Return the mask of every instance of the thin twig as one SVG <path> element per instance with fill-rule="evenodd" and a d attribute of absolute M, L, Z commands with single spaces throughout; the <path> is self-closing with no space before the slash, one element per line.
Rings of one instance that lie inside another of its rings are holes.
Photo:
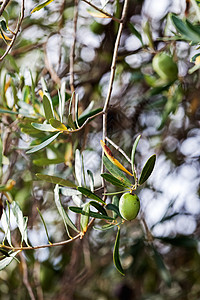
<path fill-rule="evenodd" d="M 27 264 L 22 252 L 20 252 L 19 255 L 21 259 L 22 268 L 23 274 L 23 282 L 25 286 L 26 287 L 29 294 L 31 300 L 36 300 L 36 299 L 32 290 L 31 286 L 29 282 L 28 275 L 28 271 Z"/>
<path fill-rule="evenodd" d="M 10 1 L 11 0 L 5 0 L 2 4 L 0 10 L 0 17 L 2 15 L 6 7 Z"/>
<path fill-rule="evenodd" d="M 103 119 L 103 127 L 102 138 L 104 142 L 107 135 L 107 113 L 111 96 L 113 85 L 115 74 L 116 65 L 117 57 L 118 50 L 121 36 L 127 13 L 129 0 L 125 0 L 123 9 L 122 14 L 122 16 L 118 31 L 117 36 L 115 43 L 112 61 L 111 67 L 111 71 L 108 89 L 106 100 L 105 100 L 103 112 L 104 112 Z M 105 180 L 102 177 L 102 184 L 104 188 L 104 195 L 106 191 L 106 189 Z M 104 171 L 103 160 L 103 156 L 104 154 L 102 150 L 102 164 L 101 169 L 102 173 Z"/>
<path fill-rule="evenodd" d="M 78 0 L 75 0 L 74 5 L 74 13 L 73 30 L 73 40 L 72 45 L 70 51 L 70 65 L 69 69 L 70 77 L 70 86 L 71 92 L 73 96 L 73 102 L 72 100 L 73 106 L 73 116 L 75 120 L 75 99 L 74 76 L 74 64 L 75 54 L 76 36 L 77 29 L 78 13 Z"/>
<path fill-rule="evenodd" d="M 47 53 L 47 48 L 46 50 L 47 43 L 45 43 L 44 46 L 44 56 L 45 66 L 46 68 L 49 72 L 53 81 L 60 86 L 61 82 L 60 78 L 59 77 L 53 67 L 51 63 L 48 58 Z"/>
<path fill-rule="evenodd" d="M 82 126 L 77 129 L 66 131 L 62 132 L 66 134 L 77 132 L 82 130 L 89 121 L 97 117 L 98 116 L 105 114 L 103 113 L 105 112 L 101 111 L 92 116 L 87 118 L 87 119 L 82 125 Z"/>
<path fill-rule="evenodd" d="M 112 63 L 111 67 L 111 71 L 109 83 L 108 91 L 104 106 L 104 112 L 107 112 L 112 91 L 114 79 L 116 66 L 117 57 L 120 40 L 123 28 L 125 21 L 126 15 L 127 13 L 129 0 L 125 0 L 123 9 L 122 14 L 122 19 L 121 17 L 122 22 L 120 23 L 116 40 L 114 49 Z M 104 141 L 105 143 L 105 138 Z"/>
<path fill-rule="evenodd" d="M 55 243 L 42 245 L 30 247 L 13 247 L 0 244 L 0 247 L 6 249 L 15 251 L 20 250 L 24 251 L 25 250 L 34 250 L 44 248 L 49 248 L 59 246 L 65 245 L 81 237 L 82 237 L 82 233 L 77 234 L 74 238 L 73 236 L 73 238 L 68 240 Z"/>
<path fill-rule="evenodd" d="M 107 137 L 106 136 L 106 140 L 117 150 L 124 156 L 129 163 L 131 163 L 131 160 L 130 159 L 122 149 L 111 140 Z"/>
<path fill-rule="evenodd" d="M 142 222 L 146 232 L 147 237 L 147 241 L 150 243 L 152 243 L 154 239 L 152 235 L 150 230 L 149 229 L 144 217 L 142 215 L 141 220 Z"/>
<path fill-rule="evenodd" d="M 22 0 L 21 9 L 21 15 L 18 22 L 14 35 L 9 45 L 4 53 L 0 58 L 0 61 L 2 61 L 9 52 L 11 49 L 16 39 L 18 32 L 19 34 L 21 24 L 23 20 L 24 16 L 25 4 L 25 0 Z M 0 11 L 0 17 L 1 15 L 1 9 Z M 7 5 L 8 3 L 10 1 L 7 1 Z"/>
<path fill-rule="evenodd" d="M 109 18 L 110 18 L 118 23 L 122 23 L 122 20 L 119 19 L 113 16 L 101 9 L 96 6 L 90 2 L 86 0 L 83 0 L 83 1 L 92 7 L 96 10 L 103 14 Z"/>

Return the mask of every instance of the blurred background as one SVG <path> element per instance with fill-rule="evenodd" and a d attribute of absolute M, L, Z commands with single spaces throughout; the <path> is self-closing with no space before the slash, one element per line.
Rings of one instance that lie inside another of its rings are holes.
<path fill-rule="evenodd" d="M 126 277 L 121 276 L 114 267 L 112 259 L 116 230 L 98 231 L 91 228 L 83 238 L 65 246 L 26 252 L 24 254 L 27 264 L 29 281 L 36 299 L 83 300 L 101 300 L 134 299 L 163 300 L 167 299 L 194 300 L 200 299 L 200 246 L 199 242 L 200 226 L 200 159 L 200 71 L 189 72 L 194 65 L 190 60 L 198 51 L 196 46 L 180 38 L 173 38 L 177 32 L 169 14 L 176 14 L 180 19 L 187 18 L 192 23 L 199 24 L 198 1 L 182 1 L 130 0 L 128 12 L 121 39 L 116 66 L 116 73 L 108 115 L 108 137 L 130 156 L 133 143 L 138 134 L 142 135 L 136 153 L 136 167 L 140 172 L 149 156 L 155 153 L 157 157 L 155 169 L 145 186 L 137 192 L 141 202 L 141 213 L 135 221 L 125 223 L 121 228 L 120 254 Z M 85 169 L 91 169 L 95 176 L 95 188 L 101 187 L 101 149 L 99 141 L 102 137 L 102 118 L 98 117 L 88 124 L 82 131 L 70 136 L 64 136 L 44 150 L 29 155 L 24 152 L 32 141 L 44 139 L 45 135 L 37 132 L 31 127 L 35 112 L 43 100 L 40 96 L 41 84 L 41 76 L 45 79 L 56 110 L 58 102 L 58 90 L 62 82 L 66 81 L 66 87 L 70 91 L 70 53 L 73 42 L 74 28 L 74 1 L 66 0 L 54 1 L 43 9 L 31 14 L 31 10 L 40 2 L 28 0 L 25 4 L 25 15 L 20 33 L 9 55 L 1 62 L 0 79 L 0 109 L 21 110 L 22 118 L 11 114 L 1 114 L 1 135 L 4 148 L 4 156 L 2 174 L 2 185 L 11 178 L 17 182 L 11 192 L 13 198 L 20 206 L 25 216 L 29 216 L 28 227 L 28 235 L 31 245 L 38 245 L 48 243 L 44 228 L 37 211 L 37 206 L 41 211 L 47 225 L 51 240 L 57 242 L 67 238 L 63 223 L 58 214 L 53 199 L 53 185 L 37 180 L 35 173 L 51 174 L 74 180 L 74 152 L 77 147 L 83 154 Z M 79 97 L 79 111 L 80 115 L 92 103 L 93 109 L 102 108 L 107 94 L 113 50 L 119 24 L 108 18 L 98 18 L 91 15 L 95 10 L 83 1 L 79 0 L 74 64 L 75 90 Z M 22 265 L 14 261 L 7 268 L 0 272 L 0 296 L 2 300 L 15 299 L 26 300 L 30 297 L 22 279 Z M 163 77 L 152 61 L 157 53 L 167 53 L 175 66 L 171 74 Z M 93 4 L 120 18 L 124 1 L 118 0 L 114 1 L 94 0 Z M 6 10 L 9 28 L 14 29 L 19 16 L 21 2 L 12 0 Z M 114 155 L 128 168 L 126 160 L 117 150 L 110 146 Z M 66 208 L 73 203 L 63 190 L 61 199 Z M 153 237 L 153 242 L 149 242 L 141 216 L 145 219 L 147 226 Z M 2 56 L 6 44 L 0 40 L 0 53 Z M 14 238 L 18 240 L 15 223 L 12 224 Z M 108 191 L 117 191 L 113 186 L 108 185 Z M 74 214 L 70 212 L 70 217 L 76 221 Z M 70 99 L 70 92 L 65 98 Z"/>

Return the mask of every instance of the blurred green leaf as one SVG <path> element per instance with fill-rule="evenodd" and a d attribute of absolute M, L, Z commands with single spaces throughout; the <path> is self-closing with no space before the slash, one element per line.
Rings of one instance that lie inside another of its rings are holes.
<path fill-rule="evenodd" d="M 77 93 L 75 96 L 75 121 L 77 128 L 79 128 L 78 115 L 78 109 L 79 97 Z"/>
<path fill-rule="evenodd" d="M 19 250 L 14 252 L 8 255 L 10 256 L 5 258 L 1 260 L 0 261 L 0 270 L 2 270 L 6 267 L 12 262 L 15 257 L 21 250 Z"/>
<path fill-rule="evenodd" d="M 89 202 L 84 204 L 83 203 L 82 210 L 83 214 L 81 214 L 80 224 L 81 228 L 81 230 L 84 234 L 87 230 L 89 219 L 90 208 L 90 204 Z"/>
<path fill-rule="evenodd" d="M 166 267 L 162 258 L 162 257 L 155 248 L 155 247 L 152 246 L 153 251 L 154 255 L 154 258 L 159 272 L 161 277 L 168 286 L 169 288 L 171 285 L 172 280 L 171 275 L 169 271 Z"/>
<path fill-rule="evenodd" d="M 152 172 L 154 168 L 156 159 L 156 155 L 152 155 L 148 160 L 143 168 L 139 181 L 140 186 L 141 185 L 148 179 Z"/>
<path fill-rule="evenodd" d="M 26 244 L 28 246 L 29 246 L 28 242 L 27 227 L 28 217 L 24 217 L 20 207 L 19 206 L 15 201 L 13 201 L 11 207 L 12 212 L 15 218 L 15 220 L 21 234 L 21 244 L 24 240 Z"/>
<path fill-rule="evenodd" d="M 118 230 L 115 242 L 113 254 L 113 260 L 116 268 L 124 277 L 125 275 L 125 274 L 120 261 L 119 253 L 119 249 L 120 235 L 120 228 L 118 228 Z"/>
<path fill-rule="evenodd" d="M 7 215 L 6 211 L 3 208 L 3 212 L 1 218 L 1 222 L 5 235 L 4 239 L 6 238 L 10 246 L 12 247 L 11 237 L 10 226 L 10 221 L 8 216 Z"/>
<path fill-rule="evenodd" d="M 180 236 L 172 237 L 156 237 L 156 239 L 158 239 L 165 243 L 170 244 L 174 246 L 180 247 L 191 248 L 196 248 L 198 245 L 198 240 L 192 237 L 183 235 L 178 235 Z"/>
<path fill-rule="evenodd" d="M 64 158 L 58 158 L 52 159 L 44 158 L 41 158 L 33 160 L 33 164 L 37 165 L 38 166 L 46 166 L 54 164 L 57 164 L 64 163 Z"/>
<path fill-rule="evenodd" d="M 102 108 L 97 108 L 99 109 L 96 109 L 88 113 L 83 115 L 84 116 L 80 116 L 80 118 L 78 120 L 79 126 L 82 126 L 83 124 L 88 118 L 93 116 L 102 111 Z"/>
<path fill-rule="evenodd" d="M 47 227 L 41 212 L 40 211 L 38 207 L 37 209 L 41 219 L 44 226 L 47 237 L 49 243 L 51 244 L 48 232 Z"/>
<path fill-rule="evenodd" d="M 41 9 L 48 5 L 53 1 L 55 0 L 48 0 L 36 6 L 31 12 L 32 13 L 33 13 L 40 10 Z"/>
<path fill-rule="evenodd" d="M 112 175 L 118 179 L 124 184 L 128 187 L 131 187 L 132 185 L 132 184 L 129 180 L 123 173 L 122 171 L 117 168 L 119 167 L 117 167 L 111 162 L 110 161 L 105 155 L 103 158 L 103 162 L 106 168 Z"/>
<path fill-rule="evenodd" d="M 58 92 L 59 100 L 58 112 L 59 112 L 60 119 L 61 123 L 63 121 L 63 117 L 65 105 L 65 96 L 66 82 L 64 82 L 66 81 L 62 82 L 60 92 Z"/>
<path fill-rule="evenodd" d="M 60 186 L 56 185 L 54 191 L 55 202 L 57 207 L 58 211 L 62 218 L 67 232 L 69 237 L 71 237 L 68 230 L 68 226 L 69 226 L 75 231 L 79 233 L 78 229 L 76 227 L 71 220 L 68 215 L 65 211 L 61 203 L 59 195 L 59 187 Z"/>
<path fill-rule="evenodd" d="M 55 117 L 54 116 L 54 115 L 52 102 L 50 98 L 45 95 L 43 95 L 43 106 L 45 114 L 45 116 L 48 122 L 49 122 L 50 119 Z"/>
<path fill-rule="evenodd" d="M 75 173 L 76 179 L 78 183 L 79 186 L 82 186 L 82 161 L 81 154 L 79 149 L 76 149 L 75 154 Z"/>
<path fill-rule="evenodd" d="M 143 47 L 144 45 L 141 34 L 139 33 L 137 29 L 136 29 L 132 23 L 129 23 L 128 26 L 129 27 L 131 32 L 139 39 L 142 45 Z"/>
<path fill-rule="evenodd" d="M 5 113 L 16 115 L 20 114 L 19 113 L 11 110 L 4 109 L 0 109 L 0 113 L 7 114 Z"/>
<path fill-rule="evenodd" d="M 0 168 L 1 170 L 3 159 L 3 146 L 1 136 L 0 137 Z M 0 173 L 1 175 L 1 171 Z"/>
<path fill-rule="evenodd" d="M 105 215 L 102 215 L 102 214 L 90 211 L 89 214 L 90 217 L 97 219 L 111 220 L 111 221 L 115 220 L 113 218 Z M 82 208 L 81 207 L 69 206 L 69 209 L 74 212 L 79 214 L 83 214 L 86 215 L 86 212 L 82 211 Z"/>
<path fill-rule="evenodd" d="M 96 230 L 102 231 L 106 231 L 111 229 L 117 226 L 121 225 L 122 222 L 118 222 L 120 223 L 112 224 L 107 224 L 100 227 L 98 226 L 94 226 L 92 227 Z"/>
<path fill-rule="evenodd" d="M 197 26 L 192 25 L 187 19 L 185 22 L 180 19 L 176 16 L 172 14 L 172 16 L 171 17 L 174 24 L 174 25 L 180 34 L 181 34 L 182 38 L 183 39 L 190 42 L 192 41 L 193 43 L 198 44 L 200 40 L 200 28 Z"/>
<path fill-rule="evenodd" d="M 95 200 L 103 204 L 105 204 L 105 202 L 98 196 L 92 192 L 88 189 L 83 187 L 77 187 L 78 191 L 79 191 L 87 197 L 91 199 Z"/>
<path fill-rule="evenodd" d="M 53 132 L 57 132 L 58 130 L 56 128 L 49 124 L 32 123 L 31 123 L 32 126 L 36 129 L 42 131 Z"/>
<path fill-rule="evenodd" d="M 58 130 L 63 131 L 67 131 L 68 130 L 66 126 L 58 120 L 57 120 L 53 118 L 51 118 L 50 120 L 49 118 L 49 123 L 50 123 L 52 127 L 56 128 Z"/>
<path fill-rule="evenodd" d="M 76 129 L 76 127 L 73 120 L 72 115 L 73 114 L 69 114 L 68 117 L 68 121 L 67 122 L 68 126 L 74 130 Z"/>
<path fill-rule="evenodd" d="M 28 154 L 36 152 L 44 148 L 50 144 L 52 142 L 59 136 L 60 132 L 57 133 L 53 135 L 49 138 L 45 140 L 45 141 L 40 144 L 36 146 L 35 146 L 31 149 L 26 152 Z"/>
<path fill-rule="evenodd" d="M 93 173 L 89 170 L 87 170 L 88 178 L 89 176 L 90 188 L 93 193 L 94 191 L 94 178 Z"/>
<path fill-rule="evenodd" d="M 60 185 L 69 187 L 74 188 L 78 187 L 74 184 L 74 183 L 70 181 L 59 177 L 53 176 L 42 174 L 37 173 L 36 176 L 38 178 L 42 180 L 44 180 L 51 183 Z"/>

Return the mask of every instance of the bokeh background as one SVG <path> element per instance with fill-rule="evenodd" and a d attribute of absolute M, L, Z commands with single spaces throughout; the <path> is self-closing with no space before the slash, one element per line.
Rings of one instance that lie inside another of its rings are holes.
<path fill-rule="evenodd" d="M 84 238 L 67 246 L 31 251 L 24 253 L 28 268 L 29 280 L 36 299 L 124 300 L 135 299 L 162 300 L 166 299 L 195 300 L 200 298 L 200 246 L 199 242 L 200 226 L 199 173 L 200 137 L 200 89 L 199 70 L 189 75 L 188 71 L 194 64 L 189 61 L 198 50 L 188 42 L 172 39 L 176 30 L 170 18 L 170 13 L 176 14 L 181 18 L 187 17 L 190 21 L 198 23 L 198 15 L 194 1 L 155 1 L 130 0 L 127 18 L 121 38 L 116 67 L 116 73 L 108 116 L 108 137 L 112 140 L 130 156 L 132 145 L 138 134 L 142 135 L 136 152 L 136 164 L 139 172 L 150 155 L 156 153 L 157 157 L 155 169 L 145 186 L 137 192 L 141 202 L 141 213 L 135 221 L 125 223 L 121 228 L 120 255 L 127 276 L 122 277 L 113 266 L 112 255 L 116 233 L 115 228 L 108 231 L 97 231 L 91 228 Z M 41 137 L 30 129 L 30 116 L 33 99 L 40 105 L 41 76 L 45 79 L 56 109 L 58 101 L 57 89 L 64 80 L 68 90 L 70 78 L 69 63 L 70 51 L 73 41 L 74 1 L 54 1 L 40 11 L 31 14 L 31 10 L 40 2 L 28 0 L 25 4 L 25 16 L 20 33 L 10 54 L 1 62 L 0 73 L 0 102 L 1 108 L 27 110 L 27 117 L 18 118 L 8 114 L 1 114 L 1 134 L 4 147 L 4 162 L 2 172 L 2 184 L 11 178 L 17 182 L 11 193 L 28 219 L 28 235 L 31 245 L 48 243 L 44 228 L 37 211 L 37 207 L 42 211 L 52 241 L 59 241 L 67 238 L 63 223 L 58 214 L 53 199 L 53 185 L 37 180 L 34 173 L 41 173 L 54 175 L 74 180 L 74 151 L 77 147 L 83 153 L 85 169 L 91 169 L 95 175 L 95 188 L 101 187 L 101 149 L 99 141 L 102 137 L 102 118 L 98 117 L 87 125 L 83 131 L 63 139 L 43 150 L 30 155 L 24 153 L 32 141 Z M 92 8 L 83 1 L 79 1 L 74 70 L 75 74 L 75 88 L 80 100 L 80 114 L 92 102 L 94 108 L 102 107 L 107 93 L 113 51 L 118 25 L 110 19 L 97 18 L 91 15 Z M 0 296 L 1 300 L 30 298 L 22 279 L 22 266 L 14 261 L 6 269 L 0 272 Z M 152 65 L 153 58 L 158 51 L 164 51 L 171 55 L 178 67 L 178 77 L 175 82 L 164 82 L 160 85 L 156 83 L 159 79 Z M 120 18 L 123 0 L 107 1 L 92 1 L 100 8 L 104 6 L 106 11 Z M 12 0 L 7 7 L 8 24 L 13 29 L 20 12 L 20 2 Z M 62 201 L 66 208 L 74 202 L 62 190 Z M 149 242 L 141 217 L 143 217 L 153 237 L 153 243 Z M 110 146 L 115 156 L 127 166 L 127 162 L 117 150 Z M 19 240 L 15 224 L 11 222 L 14 239 Z M 143 42 L 134 34 L 131 23 L 141 35 Z M 6 47 L 2 39 L 0 43 L 1 53 Z M 114 187 L 108 185 L 108 190 L 113 191 Z M 69 212 L 71 218 L 75 220 L 74 214 Z M 49 163 L 49 159 L 55 159 L 54 163 Z"/>

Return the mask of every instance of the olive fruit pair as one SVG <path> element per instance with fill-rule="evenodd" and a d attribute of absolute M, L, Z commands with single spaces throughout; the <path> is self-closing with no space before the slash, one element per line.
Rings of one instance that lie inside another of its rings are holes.
<path fill-rule="evenodd" d="M 138 196 L 134 194 L 134 195 L 130 193 L 124 193 L 121 197 L 119 203 L 119 210 L 122 217 L 126 220 L 130 221 L 134 219 L 135 219 L 138 214 L 140 207 L 140 202 Z"/>

